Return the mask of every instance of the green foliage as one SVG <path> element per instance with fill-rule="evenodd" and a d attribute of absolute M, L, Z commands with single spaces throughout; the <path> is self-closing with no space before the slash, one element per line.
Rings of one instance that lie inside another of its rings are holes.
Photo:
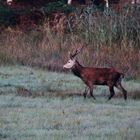
<path fill-rule="evenodd" d="M 40 9 L 34 7 L 30 8 L 26 8 L 19 10 L 12 8 L 7 7 L 0 3 L 0 26 L 4 25 L 4 26 L 8 27 L 7 26 L 15 25 L 19 24 L 19 17 L 25 16 L 28 17 L 28 15 L 33 15 L 29 17 L 31 18 L 33 17 L 35 13 L 34 11 L 38 11 Z M 43 5 L 41 6 L 42 12 L 46 14 L 47 17 L 48 15 L 49 14 L 50 14 L 54 12 L 60 12 L 69 13 L 75 9 L 71 6 L 67 6 L 69 5 L 64 4 L 63 0 L 59 0 L 61 1 L 51 2 L 50 2 L 45 5 Z M 26 19 L 29 20 L 33 20 L 31 19 Z M 22 24 L 22 21 L 21 22 Z"/>
<path fill-rule="evenodd" d="M 73 11 L 74 9 L 74 7 L 68 5 L 63 2 L 63 0 L 55 2 L 53 2 L 49 3 L 44 6 L 43 7 L 44 12 L 47 14 L 49 14 L 55 12 L 60 12 L 69 13 Z"/>
<path fill-rule="evenodd" d="M 7 7 L 2 5 L 1 3 L 0 6 L 0 25 L 13 25 L 17 24 L 16 21 L 17 23 L 16 18 L 17 15 L 15 11 Z"/>

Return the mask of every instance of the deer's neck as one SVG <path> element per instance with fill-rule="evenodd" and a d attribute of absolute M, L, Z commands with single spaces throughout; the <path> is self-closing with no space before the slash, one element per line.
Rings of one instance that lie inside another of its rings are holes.
<path fill-rule="evenodd" d="M 77 60 L 75 64 L 72 68 L 72 72 L 75 73 L 73 74 L 79 77 L 81 77 L 81 72 L 83 68 L 83 67 Z"/>

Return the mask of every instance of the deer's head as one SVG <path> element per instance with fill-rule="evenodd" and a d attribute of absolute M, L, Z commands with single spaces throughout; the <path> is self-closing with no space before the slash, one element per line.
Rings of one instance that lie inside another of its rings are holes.
<path fill-rule="evenodd" d="M 8 5 L 12 5 L 13 1 L 14 0 L 8 0 L 6 1 Z"/>
<path fill-rule="evenodd" d="M 81 51 L 83 47 L 84 46 L 81 47 L 77 49 L 76 50 L 73 54 L 69 53 L 69 59 L 65 65 L 63 65 L 63 68 L 70 69 L 74 66 L 76 62 L 76 58 L 77 54 L 79 54 Z"/>

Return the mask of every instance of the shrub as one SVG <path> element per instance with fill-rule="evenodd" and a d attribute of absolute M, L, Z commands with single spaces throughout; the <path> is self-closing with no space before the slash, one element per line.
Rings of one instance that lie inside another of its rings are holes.
<path fill-rule="evenodd" d="M 50 14 L 54 12 L 56 13 L 57 12 L 69 13 L 73 11 L 75 8 L 71 6 L 65 4 L 63 0 L 58 0 L 60 1 L 52 2 L 48 3 L 44 6 L 42 8 L 45 13 L 46 14 Z"/>
<path fill-rule="evenodd" d="M 68 16 L 63 14 L 56 13 L 56 18 L 52 18 L 52 20 L 48 20 L 44 21 L 42 25 L 37 27 L 32 30 L 25 32 L 21 31 L 18 27 L 16 29 L 8 28 L 0 35 L 0 52 L 10 59 L 14 61 L 12 62 L 28 65 L 43 67 L 48 68 L 52 70 L 62 70 L 62 66 L 65 62 L 68 56 L 68 51 L 74 49 L 80 45 L 85 45 L 85 49 L 79 56 L 81 60 L 84 64 L 89 66 L 104 67 L 115 67 L 120 70 L 126 74 L 129 79 L 133 77 L 138 78 L 140 77 L 139 71 L 140 59 L 140 49 L 139 45 L 140 39 L 139 20 L 139 8 L 134 10 L 133 8 L 128 10 L 124 9 L 123 13 L 117 14 L 111 11 L 105 11 L 105 13 L 99 12 L 95 12 L 87 8 L 79 13 L 73 13 Z M 6 59 L 1 59 L 2 60 L 4 64 Z M 138 16 L 133 16 L 136 14 Z"/>
<path fill-rule="evenodd" d="M 7 26 L 6 27 L 10 25 L 14 25 L 17 24 L 17 20 L 16 19 L 17 15 L 16 11 L 13 10 L 5 6 L 0 3 L 0 26 L 5 25 L 3 26 Z"/>

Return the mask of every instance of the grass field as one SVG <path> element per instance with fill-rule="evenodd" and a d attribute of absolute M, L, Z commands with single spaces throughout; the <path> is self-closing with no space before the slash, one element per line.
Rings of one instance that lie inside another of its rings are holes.
<path fill-rule="evenodd" d="M 28 67 L 18 66 L 1 66 L 0 69 L 0 140 L 133 140 L 140 140 L 140 99 L 135 99 L 137 100 L 132 99 L 132 94 L 140 94 L 140 81 L 128 81 L 124 80 L 123 85 L 128 91 L 129 96 L 127 101 L 125 101 L 120 93 L 116 89 L 116 94 L 119 94 L 119 97 L 114 97 L 111 101 L 107 101 L 107 97 L 110 93 L 106 87 L 95 87 L 94 93 L 97 100 L 95 101 L 89 97 L 85 100 L 83 99 L 82 92 L 84 89 L 84 84 L 76 77 L 70 74 L 63 74 L 34 69 Z"/>

